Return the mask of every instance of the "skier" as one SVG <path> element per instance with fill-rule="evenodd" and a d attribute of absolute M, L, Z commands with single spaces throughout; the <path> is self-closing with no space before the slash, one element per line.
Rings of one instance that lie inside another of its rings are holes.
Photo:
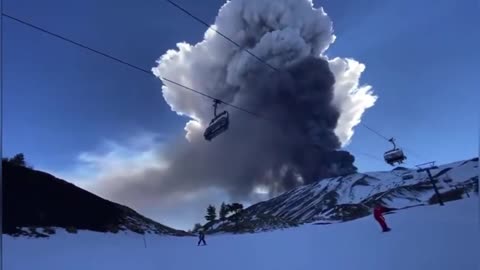
<path fill-rule="evenodd" d="M 201 244 L 203 241 L 203 245 L 206 245 L 205 239 L 205 235 L 203 229 L 200 229 L 199 232 L 199 240 L 197 246 L 200 246 L 200 242 Z"/>
<path fill-rule="evenodd" d="M 377 204 L 374 209 L 373 213 L 375 220 L 379 223 L 382 228 L 383 233 L 384 232 L 387 232 L 391 230 L 386 223 L 384 218 L 383 215 L 384 212 L 390 212 L 388 211 L 396 210 L 396 208 L 391 208 L 385 207 L 380 204 Z"/>

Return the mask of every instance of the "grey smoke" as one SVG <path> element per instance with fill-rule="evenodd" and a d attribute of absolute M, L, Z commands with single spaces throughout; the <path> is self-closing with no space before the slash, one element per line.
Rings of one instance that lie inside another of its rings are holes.
<path fill-rule="evenodd" d="M 241 98 L 237 105 L 260 114 L 261 118 L 254 117 L 243 112 L 226 107 L 230 112 L 232 122 L 230 130 L 216 138 L 211 142 L 207 142 L 202 139 L 192 142 L 181 141 L 169 149 L 167 156 L 171 157 L 171 165 L 160 178 L 162 183 L 171 187 L 187 188 L 194 186 L 198 188 L 212 185 L 226 189 L 234 196 L 246 196 L 259 184 L 268 186 L 277 192 L 285 191 L 297 185 L 310 182 L 320 178 L 334 176 L 355 171 L 353 164 L 353 157 L 346 152 L 335 151 L 342 145 L 334 132 L 340 113 L 332 103 L 335 79 L 326 60 L 313 57 L 306 57 L 280 72 L 270 70 L 259 64 L 254 71 L 245 75 L 243 85 L 236 91 L 250 93 Z M 199 100 L 208 108 L 210 104 L 204 100 Z"/>
<path fill-rule="evenodd" d="M 355 171 L 353 155 L 339 149 L 348 143 L 353 135 L 353 127 L 358 124 L 364 111 L 375 103 L 376 97 L 372 95 L 369 86 L 359 87 L 358 81 L 365 67 L 354 60 L 337 58 L 329 59 L 323 54 L 334 41 L 332 23 L 322 8 L 314 8 L 310 0 L 234 0 L 228 2 L 220 9 L 214 27 L 234 40 L 280 71 L 274 71 L 214 33 L 211 29 L 205 33 L 205 39 L 195 45 L 184 43 L 177 44 L 179 50 L 169 50 L 158 61 L 158 66 L 152 69 L 159 78 L 165 77 L 259 114 L 262 119 L 228 107 L 219 107 L 230 112 L 231 128 L 209 143 L 203 139 L 203 132 L 213 116 L 211 101 L 164 81 L 163 94 L 166 101 L 176 113 L 191 117 L 185 128 L 187 135 L 179 137 L 158 153 L 158 157 L 166 162 L 166 168 L 149 168 L 128 181 L 117 178 L 109 189 L 115 198 L 132 201 L 184 194 L 212 187 L 226 190 L 234 199 L 246 199 L 257 186 L 267 187 L 272 195 L 321 178 L 346 174 Z"/>

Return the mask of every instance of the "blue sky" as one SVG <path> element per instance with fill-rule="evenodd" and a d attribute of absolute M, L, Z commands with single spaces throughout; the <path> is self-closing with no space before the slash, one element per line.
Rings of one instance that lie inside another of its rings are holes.
<path fill-rule="evenodd" d="M 326 53 L 331 57 L 351 57 L 367 65 L 360 82 L 371 85 L 379 99 L 363 116 L 363 122 L 386 136 L 395 136 L 400 146 L 405 146 L 410 166 L 435 159 L 441 163 L 478 156 L 478 102 L 480 94 L 477 88 L 480 38 L 476 30 L 479 2 L 474 0 L 454 1 L 449 0 L 397 1 L 340 1 L 315 1 L 316 6 L 322 5 L 333 21 L 337 40 Z M 81 153 L 97 149 L 106 141 L 123 142 L 140 133 L 160 134 L 166 138 L 182 132 L 187 119 L 179 116 L 169 108 L 162 97 L 160 80 L 4 18 L 3 156 L 23 152 L 34 167 L 54 171 L 64 171 L 74 167 Z M 43 0 L 4 0 L 4 12 L 75 40 L 147 69 L 155 66 L 155 60 L 178 42 L 185 41 L 194 44 L 201 40 L 206 28 L 163 1 L 89 0 L 77 1 Z M 349 149 L 356 153 L 366 153 L 380 158 L 390 145 L 368 130 L 358 126 Z M 178 0 L 178 2 L 200 17 L 212 23 L 223 1 L 217 0 L 202 1 Z M 361 171 L 383 170 L 391 168 L 377 160 L 358 154 L 356 163 Z"/>

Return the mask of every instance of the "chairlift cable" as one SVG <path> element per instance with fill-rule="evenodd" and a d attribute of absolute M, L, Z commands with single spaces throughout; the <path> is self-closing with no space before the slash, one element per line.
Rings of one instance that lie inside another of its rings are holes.
<path fill-rule="evenodd" d="M 55 37 L 92 52 L 98 54 L 115 61 L 147 74 L 152 75 L 151 71 L 137 66 L 98 50 L 92 48 L 88 46 L 72 40 L 63 36 L 59 34 L 54 33 L 45 29 L 5 13 L 2 13 L 2 16 L 6 17 L 12 20 L 25 25 L 29 27 L 45 33 L 51 36 Z M 184 85 L 162 76 L 161 79 L 165 81 L 210 99 L 214 101 L 219 101 L 227 106 L 229 106 L 245 113 L 249 114 L 258 118 L 262 118 L 266 120 L 270 120 L 256 113 L 243 108 L 233 104 L 214 97 L 192 88 Z M 360 123 L 361 125 L 369 130 L 383 139 L 388 141 L 389 139 L 378 132 L 372 128 L 363 123 Z M 260 61 L 273 69 L 278 71 L 278 69 L 274 68 L 267 63 L 263 62 L 259 57 L 257 57 L 246 49 L 243 49 Z M 228 39 L 229 38 L 214 29 L 212 29 L 223 37 Z M 173 1 L 165 0 L 174 5 Z M 240 47 L 240 46 L 231 40 L 235 44 Z"/>
<path fill-rule="evenodd" d="M 147 74 L 154 76 L 151 71 L 146 69 L 127 62 L 111 55 L 92 48 L 88 46 L 78 42 L 72 40 L 64 36 L 57 34 L 28 22 L 2 12 L 2 16 L 3 16 L 34 29 L 42 32 L 82 48 L 94 53 L 98 54 L 122 64 Z M 182 84 L 174 81 L 162 76 L 161 79 L 175 85 L 215 101 L 215 100 L 219 100 L 221 103 L 257 117 L 261 116 L 246 109 L 240 107 L 224 101 Z"/>
<path fill-rule="evenodd" d="M 191 12 L 177 3 L 171 0 L 164 0 L 169 3 L 173 6 L 192 18 L 196 21 L 205 26 L 209 29 L 220 35 L 220 36 L 234 45 L 240 49 L 246 52 L 253 57 L 263 64 L 275 71 L 279 71 L 279 69 L 274 67 L 266 62 L 256 55 L 249 50 L 243 47 L 238 43 L 236 42 L 231 38 L 214 28 L 209 25 L 206 21 L 201 19 L 197 16 L 196 16 Z M 387 141 L 389 141 L 389 139 L 370 127 L 362 123 L 360 123 L 361 125 L 369 130 L 383 139 Z"/>
<path fill-rule="evenodd" d="M 169 3 L 186 14 L 191 17 L 196 21 L 205 26 L 219 35 L 223 38 L 231 43 L 240 49 L 244 51 L 257 60 L 271 69 L 278 72 L 280 70 L 279 69 L 266 62 L 256 55 L 249 50 L 243 47 L 238 43 L 236 42 L 231 38 L 212 27 L 205 21 L 196 16 L 191 12 L 188 11 L 188 10 L 181 6 L 177 3 L 171 0 L 164 0 Z"/>

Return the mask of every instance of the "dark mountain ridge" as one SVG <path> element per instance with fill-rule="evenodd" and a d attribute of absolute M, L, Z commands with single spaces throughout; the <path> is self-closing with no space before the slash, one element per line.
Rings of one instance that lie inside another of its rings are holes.
<path fill-rule="evenodd" d="M 39 237 L 44 237 L 54 232 L 53 228 L 58 227 L 64 228 L 71 232 L 78 230 L 88 230 L 102 232 L 132 231 L 140 234 L 151 233 L 178 236 L 190 235 L 186 232 L 168 227 L 143 216 L 128 207 L 109 201 L 80 188 L 66 181 L 57 178 L 47 173 L 35 170 L 6 161 L 2 161 L 3 193 L 3 233 L 11 235 L 31 235 Z"/>

